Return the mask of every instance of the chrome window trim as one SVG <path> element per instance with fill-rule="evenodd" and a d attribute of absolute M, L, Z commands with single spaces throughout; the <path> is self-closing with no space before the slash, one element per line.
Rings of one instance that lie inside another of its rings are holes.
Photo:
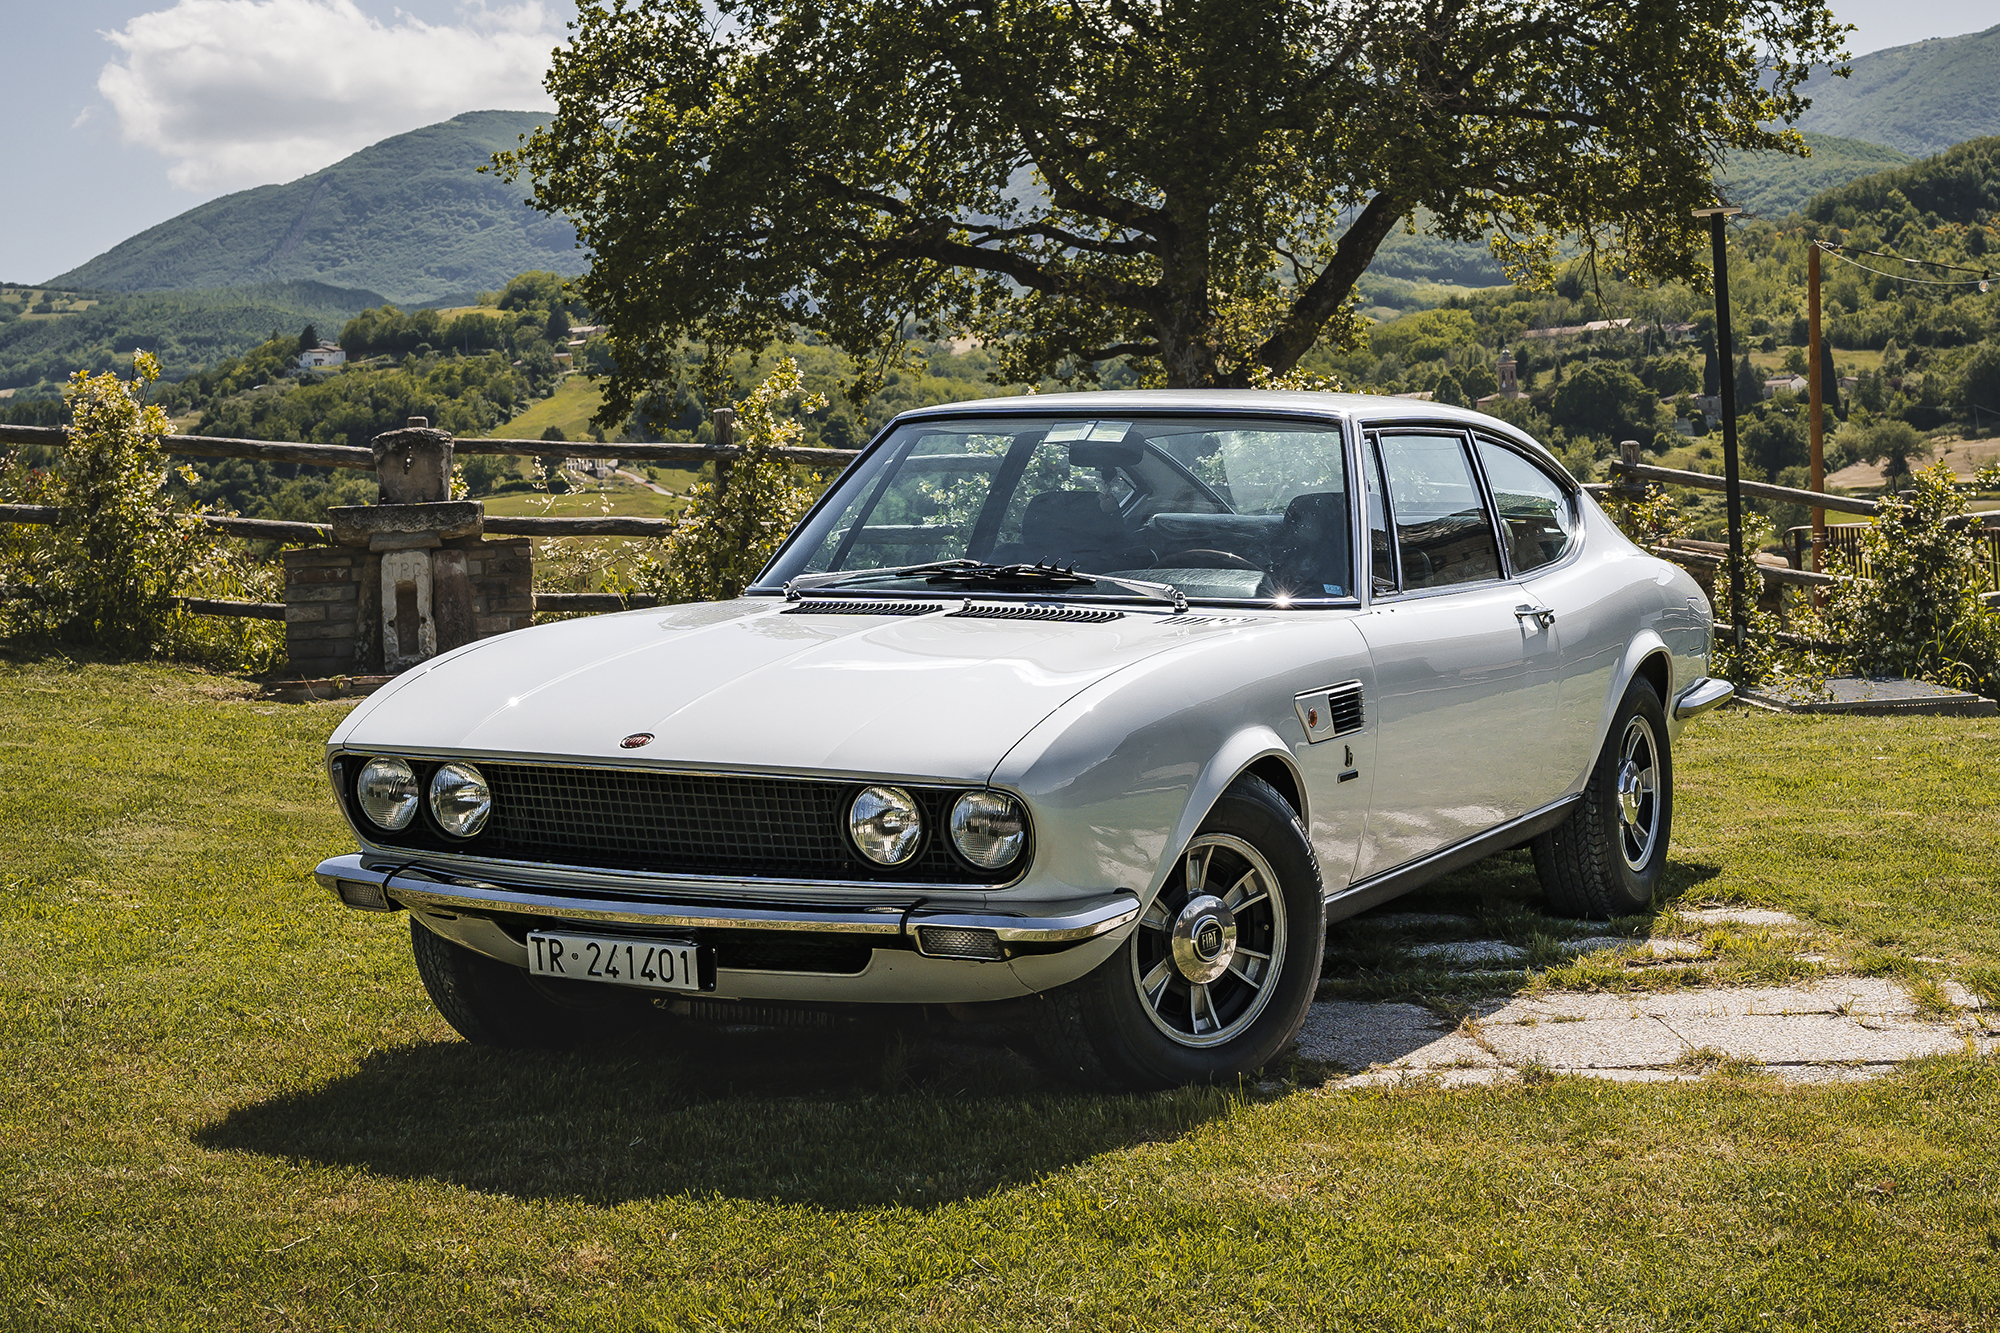
<path fill-rule="evenodd" d="M 1561 558 L 1524 572 L 1514 570 L 1509 545 L 1503 541 L 1501 545 L 1502 560 L 1509 571 L 1509 581 L 1524 583 L 1564 568 L 1580 559 L 1587 536 L 1581 503 L 1586 491 L 1561 467 L 1554 472 L 1517 442 L 1491 432 L 1475 430 L 1473 455 L 1477 456 L 1477 444 L 1484 442 L 1510 451 L 1556 483 L 1571 505 L 1577 529 L 1569 549 Z M 1489 512 L 1495 522 L 1499 522 L 1498 507 L 1481 460 L 1480 473 L 1487 497 Z"/>
<path fill-rule="evenodd" d="M 1389 428 L 1364 427 L 1364 447 L 1375 449 L 1384 489 L 1385 518 L 1392 538 L 1390 545 L 1398 585 L 1396 592 L 1374 595 L 1370 578 L 1371 601 L 1388 603 L 1415 600 L 1501 586 L 1513 581 L 1489 488 L 1472 441 L 1472 432 L 1461 425 L 1450 426 L 1400 422 Z M 1385 465 L 1381 465 L 1378 441 L 1383 434 L 1449 434 L 1459 438 L 1487 521 L 1502 574 L 1499 578 L 1472 580 L 1432 588 L 1404 589 L 1400 541 L 1395 540 L 1394 488 Z M 1353 525 L 1361 531 L 1366 519 Z"/>

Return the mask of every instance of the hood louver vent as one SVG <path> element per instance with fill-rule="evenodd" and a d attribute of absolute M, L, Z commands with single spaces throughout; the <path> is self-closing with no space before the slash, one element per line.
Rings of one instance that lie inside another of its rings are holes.
<path fill-rule="evenodd" d="M 928 614 L 942 610 L 942 604 L 893 600 L 855 600 L 828 598 L 824 599 L 807 599 L 785 609 L 781 614 L 836 614 L 853 615 L 908 616 Z"/>
<path fill-rule="evenodd" d="M 1239 616 L 1220 616 L 1196 614 L 1178 614 L 1161 619 L 1159 623 L 1163 625 L 1184 626 L 1251 623 L 1254 618 Z"/>
<path fill-rule="evenodd" d="M 947 617 L 1032 620 L 1037 621 L 1079 623 L 1097 623 L 1115 620 L 1123 617 L 1125 613 L 1117 610 L 1090 608 L 1029 605 L 972 605 L 968 604 Z"/>
<path fill-rule="evenodd" d="M 1328 706 L 1333 728 L 1333 735 L 1337 736 L 1360 730 L 1364 724 L 1362 684 L 1358 681 L 1352 681 L 1335 687 L 1328 693 Z"/>

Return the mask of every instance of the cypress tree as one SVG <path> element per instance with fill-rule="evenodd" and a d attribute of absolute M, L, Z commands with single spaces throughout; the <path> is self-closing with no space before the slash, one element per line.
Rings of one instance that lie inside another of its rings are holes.
<path fill-rule="evenodd" d="M 1715 339 L 1712 333 L 1704 338 L 1703 395 L 1709 397 L 1717 396 L 1720 391 L 1720 374 Z"/>
<path fill-rule="evenodd" d="M 1740 359 L 1735 372 L 1736 405 L 1739 416 L 1746 413 L 1762 400 L 1763 380 L 1746 353 Z"/>
<path fill-rule="evenodd" d="M 1821 369 L 1822 401 L 1827 408 L 1833 411 L 1837 418 L 1843 421 L 1847 418 L 1840 399 L 1838 377 L 1830 345 L 1823 337 L 1821 343 Z"/>

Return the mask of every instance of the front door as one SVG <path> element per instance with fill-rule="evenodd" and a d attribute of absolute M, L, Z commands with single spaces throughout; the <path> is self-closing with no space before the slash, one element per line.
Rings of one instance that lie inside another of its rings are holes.
<path fill-rule="evenodd" d="M 1357 623 L 1375 663 L 1378 747 L 1371 809 L 1354 877 L 1367 878 L 1478 834 L 1551 800 L 1541 768 L 1528 758 L 1547 747 L 1556 716 L 1559 664 L 1554 624 L 1532 592 L 1505 577 L 1493 517 L 1479 485 L 1467 438 L 1457 432 L 1429 429 L 1379 432 L 1364 449 L 1375 599 Z"/>

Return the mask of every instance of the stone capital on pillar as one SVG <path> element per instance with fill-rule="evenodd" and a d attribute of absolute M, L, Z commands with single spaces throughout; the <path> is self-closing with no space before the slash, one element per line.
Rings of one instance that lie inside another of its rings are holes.
<path fill-rule="evenodd" d="M 412 418 L 406 428 L 385 432 L 370 440 L 384 504 L 412 504 L 449 501 L 453 453 L 453 436 L 448 432 L 429 428 L 424 418 Z"/>

